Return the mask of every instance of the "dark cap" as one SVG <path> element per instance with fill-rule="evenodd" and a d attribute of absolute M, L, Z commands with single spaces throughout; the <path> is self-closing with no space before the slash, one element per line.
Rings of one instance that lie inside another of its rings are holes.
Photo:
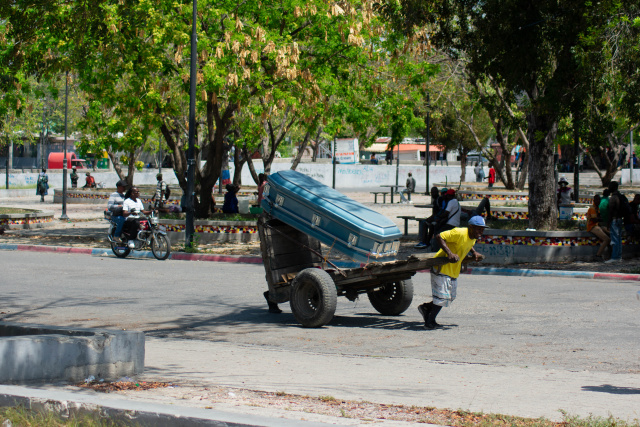
<path fill-rule="evenodd" d="M 127 187 L 128 185 L 127 181 L 123 180 L 119 180 L 116 184 L 117 187 Z"/>

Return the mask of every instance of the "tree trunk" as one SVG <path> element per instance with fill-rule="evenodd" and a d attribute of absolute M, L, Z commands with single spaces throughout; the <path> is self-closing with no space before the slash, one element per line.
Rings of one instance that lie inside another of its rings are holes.
<path fill-rule="evenodd" d="M 558 124 L 553 115 L 538 115 L 534 112 L 528 112 L 527 117 L 528 127 L 527 134 L 529 145 L 529 215 L 529 227 L 538 230 L 554 230 L 557 226 L 557 202 L 555 189 L 554 144 Z"/>
<path fill-rule="evenodd" d="M 467 148 L 460 145 L 460 151 L 459 149 L 460 154 L 461 170 L 460 182 L 461 184 L 466 181 L 466 172 L 467 158 L 467 154 L 471 150 Z"/>

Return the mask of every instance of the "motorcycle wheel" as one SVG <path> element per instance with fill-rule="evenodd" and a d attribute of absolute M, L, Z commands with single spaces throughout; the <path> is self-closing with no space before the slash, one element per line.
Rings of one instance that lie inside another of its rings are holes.
<path fill-rule="evenodd" d="M 171 250 L 171 246 L 168 238 L 166 235 L 158 234 L 154 234 L 151 243 L 151 249 L 153 254 L 156 259 L 160 260 L 164 260 L 168 258 Z"/>
<path fill-rule="evenodd" d="M 112 242 L 111 243 L 111 248 L 116 257 L 121 258 L 126 258 L 132 250 L 128 247 L 127 247 L 126 243 L 119 243 L 114 241 Z"/>

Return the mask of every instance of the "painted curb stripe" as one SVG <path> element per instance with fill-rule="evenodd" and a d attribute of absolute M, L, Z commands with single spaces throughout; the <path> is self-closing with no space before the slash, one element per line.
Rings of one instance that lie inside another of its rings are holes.
<path fill-rule="evenodd" d="M 88 248 L 79 248 L 67 247 L 49 246 L 27 245 L 17 245 L 16 250 L 21 251 L 49 252 L 69 253 L 84 254 L 91 254 L 92 250 Z"/>
<path fill-rule="evenodd" d="M 640 281 L 640 275 L 638 274 L 611 273 L 603 273 L 595 272 L 593 278 L 596 279 L 622 280 L 633 281 Z"/>
<path fill-rule="evenodd" d="M 533 277 L 537 276 L 558 277 L 626 281 L 640 281 L 640 274 L 610 273 L 552 270 L 518 269 L 487 267 L 474 267 L 461 274 L 488 275 L 517 276 Z M 103 257 L 115 257 L 111 250 L 104 248 L 98 249 L 32 245 L 0 244 L 0 250 L 10 250 L 85 254 Z M 185 261 L 198 261 L 256 264 L 262 264 L 262 258 L 254 256 L 240 256 L 179 253 L 171 253 L 169 259 Z M 345 261 L 336 261 L 336 265 L 341 268 L 353 268 L 362 267 L 361 263 Z M 131 257 L 142 258 L 154 258 L 151 251 L 137 252 L 132 253 Z M 421 270 L 416 273 L 429 273 L 429 270 Z"/>

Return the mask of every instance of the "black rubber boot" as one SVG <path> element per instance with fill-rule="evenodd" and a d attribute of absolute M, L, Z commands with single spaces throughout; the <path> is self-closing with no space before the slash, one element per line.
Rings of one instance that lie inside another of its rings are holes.
<path fill-rule="evenodd" d="M 265 291 L 263 294 L 268 304 L 268 311 L 269 313 L 278 314 L 282 313 L 282 310 L 278 307 L 277 303 L 270 301 L 269 296 L 269 291 Z"/>
<path fill-rule="evenodd" d="M 442 307 L 437 305 L 432 304 L 430 309 L 428 318 L 425 324 L 425 329 L 431 330 L 442 327 L 442 326 L 435 321 L 436 318 Z"/>
<path fill-rule="evenodd" d="M 418 310 L 422 316 L 424 321 L 424 325 L 426 325 L 428 321 L 430 311 L 434 303 L 430 302 L 429 303 L 425 303 L 418 306 Z"/>

